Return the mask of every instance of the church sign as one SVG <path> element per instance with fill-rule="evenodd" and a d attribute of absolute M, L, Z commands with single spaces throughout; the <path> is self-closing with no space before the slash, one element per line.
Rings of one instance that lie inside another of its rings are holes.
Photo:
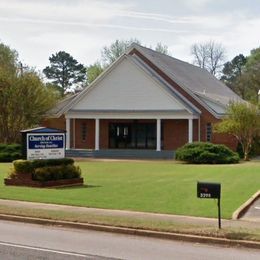
<path fill-rule="evenodd" d="M 65 157 L 65 131 L 57 129 L 40 127 L 40 128 L 31 129 L 22 131 L 23 149 L 23 153 L 27 160 L 42 159 L 56 159 Z"/>

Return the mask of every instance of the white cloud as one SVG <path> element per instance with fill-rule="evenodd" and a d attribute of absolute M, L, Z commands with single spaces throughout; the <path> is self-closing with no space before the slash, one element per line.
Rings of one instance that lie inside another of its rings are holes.
<path fill-rule="evenodd" d="M 47 65 L 50 54 L 63 49 L 74 55 L 80 62 L 89 64 L 99 58 L 101 48 L 117 39 L 139 38 L 146 46 L 154 45 L 159 41 L 168 46 L 173 56 L 191 62 L 190 47 L 193 43 L 214 40 L 222 43 L 227 49 L 230 58 L 240 52 L 245 53 L 255 47 L 259 46 L 259 40 L 258 33 L 260 26 L 259 18 L 254 16 L 250 10 L 239 9 L 214 12 L 213 6 L 209 13 L 205 10 L 214 0 L 162 0 L 159 4 L 149 0 L 149 5 L 143 0 L 129 0 L 125 1 L 113 0 L 22 0 L 0 0 L 0 22 L 1 40 L 19 51 L 21 57 L 26 59 L 26 63 L 42 68 Z M 222 6 L 224 1 L 220 1 Z"/>

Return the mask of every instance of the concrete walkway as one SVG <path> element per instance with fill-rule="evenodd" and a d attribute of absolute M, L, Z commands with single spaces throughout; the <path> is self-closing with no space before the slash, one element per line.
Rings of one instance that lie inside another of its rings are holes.
<path fill-rule="evenodd" d="M 217 227 L 218 225 L 217 219 L 209 218 L 196 217 L 165 214 L 139 212 L 122 210 L 118 210 L 102 209 L 81 207 L 62 205 L 51 204 L 30 202 L 21 201 L 7 200 L 0 199 L 0 205 L 5 206 L 17 208 L 31 209 L 50 210 L 79 213 L 80 214 L 86 214 L 102 216 L 127 217 L 138 219 L 147 220 L 170 221 L 181 224 L 186 224 L 191 225 L 202 226 Z M 234 227 L 252 229 L 260 228 L 260 222 L 256 221 L 256 222 L 248 220 L 222 220 L 222 227 Z"/>

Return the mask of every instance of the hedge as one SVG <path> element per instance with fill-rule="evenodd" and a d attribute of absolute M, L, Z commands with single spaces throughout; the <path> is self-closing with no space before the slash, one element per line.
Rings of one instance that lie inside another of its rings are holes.
<path fill-rule="evenodd" d="M 45 181 L 65 179 L 72 179 L 81 177 L 81 171 L 79 167 L 74 165 L 74 160 L 70 158 L 64 158 L 60 159 L 55 159 L 31 160 L 33 161 L 25 160 L 16 160 L 13 162 L 14 170 L 10 173 L 11 178 L 15 178 L 19 174 L 29 174 L 32 176 L 32 180 Z"/>
<path fill-rule="evenodd" d="M 0 144 L 0 162 L 10 162 L 17 159 L 22 158 L 21 149 L 21 145 L 19 144 Z"/>
<path fill-rule="evenodd" d="M 231 150 L 227 147 L 225 145 L 215 144 L 204 142 L 195 142 L 193 143 L 187 144 L 180 148 L 176 150 L 176 157 L 175 157 L 177 160 L 184 161 L 188 163 L 201 164 L 221 164 L 238 163 L 239 161 L 239 155 Z"/>
<path fill-rule="evenodd" d="M 44 167 L 35 169 L 35 171 L 32 176 L 33 181 L 34 180 L 43 181 L 57 180 L 62 179 L 67 179 L 80 178 L 81 176 L 81 171 L 79 167 L 74 165 L 60 165 L 62 166 L 58 166 Z"/>
<path fill-rule="evenodd" d="M 15 173 L 24 173 L 33 174 L 37 168 L 39 168 L 61 166 L 73 165 L 74 164 L 74 160 L 70 158 L 62 158 L 60 159 L 50 159 L 32 160 L 33 161 L 25 160 L 15 160 L 13 163 Z"/>

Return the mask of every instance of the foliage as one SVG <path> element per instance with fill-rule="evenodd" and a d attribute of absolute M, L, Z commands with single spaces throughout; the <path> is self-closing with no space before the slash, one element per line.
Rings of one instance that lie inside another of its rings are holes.
<path fill-rule="evenodd" d="M 201 164 L 219 164 L 238 163 L 239 161 L 239 156 L 224 145 L 218 145 L 210 143 L 199 142 L 195 142 L 193 143 L 187 144 L 180 148 L 176 150 L 176 159 L 190 163 Z"/>
<path fill-rule="evenodd" d="M 16 160 L 22 157 L 21 150 L 21 145 L 19 144 L 9 144 L 11 145 L 5 144 L 0 144 L 0 162 L 10 162 L 14 160 Z"/>
<path fill-rule="evenodd" d="M 222 74 L 221 80 L 236 93 L 244 99 L 246 98 L 246 90 L 245 85 L 240 83 L 243 70 L 245 66 L 247 60 L 245 56 L 242 54 L 240 54 L 236 56 L 229 62 L 225 63 L 222 72 L 223 76 Z"/>
<path fill-rule="evenodd" d="M 160 42 L 159 41 L 155 47 L 155 51 L 159 52 L 166 55 L 170 55 L 170 53 L 168 49 L 168 46 L 164 44 L 163 44 Z"/>
<path fill-rule="evenodd" d="M 241 54 L 235 57 L 229 62 L 225 63 L 222 73 L 224 74 L 221 78 L 224 82 L 228 86 L 235 92 L 244 99 L 248 100 L 253 103 L 259 103 L 259 98 L 258 94 L 260 87 L 260 46 L 259 48 L 253 49 L 248 57 L 245 57 Z"/>
<path fill-rule="evenodd" d="M 27 160 L 15 160 L 13 163 L 14 168 L 12 172 L 11 171 L 11 176 L 15 176 L 18 174 L 32 174 L 33 179 L 36 180 L 43 181 L 63 179 L 79 178 L 81 174 L 80 168 L 74 165 L 74 160 L 70 158 L 64 158 L 60 159 L 56 159 L 34 160 L 31 161 Z"/>
<path fill-rule="evenodd" d="M 40 122 L 44 115 L 55 103 L 55 98 L 50 90 L 48 90 L 39 76 L 35 71 L 27 67 L 23 67 L 18 60 L 18 55 L 16 51 L 12 50 L 7 46 L 3 44 L 0 44 L 0 121 L 0 142 L 6 143 L 19 142 L 20 140 L 20 130 L 32 127 L 36 125 Z"/>
<path fill-rule="evenodd" d="M 59 159 L 49 159 L 29 160 L 17 160 L 13 162 L 15 172 L 18 173 L 34 173 L 34 171 L 38 168 L 48 167 L 65 166 L 72 165 L 74 164 L 74 160 L 70 158 L 63 158 Z"/>
<path fill-rule="evenodd" d="M 32 164 L 34 169 L 44 167 L 54 166 L 67 165 L 72 165 L 74 164 L 74 160 L 71 158 L 63 158 L 59 159 L 40 159 L 31 161 Z"/>
<path fill-rule="evenodd" d="M 95 80 L 104 70 L 104 69 L 101 64 L 101 63 L 97 61 L 98 62 L 96 62 L 88 67 L 87 68 L 87 84 L 89 84 Z"/>
<path fill-rule="evenodd" d="M 59 86 L 55 84 L 49 82 L 47 83 L 46 84 L 46 88 L 51 91 L 57 100 L 62 99 L 63 95 L 62 97 L 62 91 L 63 93 L 62 87 Z"/>
<path fill-rule="evenodd" d="M 125 53 L 128 48 L 134 43 L 140 44 L 140 41 L 136 39 L 124 40 L 118 40 L 117 38 L 117 40 L 110 45 L 111 46 L 106 46 L 102 49 L 101 54 L 102 60 L 105 66 L 107 66 L 114 62 L 116 60 L 124 53 Z"/>
<path fill-rule="evenodd" d="M 247 63 L 245 65 L 245 69 L 241 79 L 241 84 L 244 84 L 247 89 L 247 94 L 246 98 L 251 101 L 255 103 L 259 102 L 259 95 L 258 95 L 260 88 L 260 46 L 259 48 L 251 50 L 251 54 L 249 55 L 247 59 Z"/>
<path fill-rule="evenodd" d="M 52 83 L 60 87 L 60 90 L 63 97 L 65 93 L 72 86 L 76 87 L 79 83 L 81 86 L 85 84 L 86 75 L 86 71 L 85 67 L 81 64 L 68 53 L 67 53 L 63 51 L 59 51 L 59 52 L 54 54 L 49 58 L 50 64 L 50 66 L 47 66 L 43 71 L 43 72 L 46 76 L 48 79 L 52 80 Z"/>
<path fill-rule="evenodd" d="M 15 160 L 13 163 L 14 168 L 14 172 L 17 174 L 26 174 L 26 173 L 28 174 L 33 173 L 33 169 L 34 171 L 31 161 L 25 160 Z"/>
<path fill-rule="evenodd" d="M 70 165 L 60 165 L 62 166 L 58 166 L 44 167 L 35 169 L 35 171 L 33 174 L 33 180 L 44 181 L 58 180 L 63 179 L 67 179 L 80 178 L 81 174 L 81 171 L 79 167 L 78 166 Z"/>
<path fill-rule="evenodd" d="M 247 103 L 238 103 L 232 102 L 229 106 L 227 110 L 227 114 L 228 116 L 215 126 L 215 130 L 220 133 L 226 133 L 231 134 L 236 137 L 240 144 L 241 144 L 244 155 L 244 160 L 249 160 L 249 153 L 252 147 L 253 139 L 260 135 L 260 117 L 259 112 L 256 107 Z"/>
<path fill-rule="evenodd" d="M 209 41 L 209 42 L 193 44 L 191 48 L 191 54 L 193 55 L 194 59 L 194 64 L 198 65 L 198 66 L 207 70 L 212 74 L 216 76 L 219 73 L 225 59 L 225 52 L 226 52 L 223 46 L 219 43 L 217 43 L 213 41 Z"/>

